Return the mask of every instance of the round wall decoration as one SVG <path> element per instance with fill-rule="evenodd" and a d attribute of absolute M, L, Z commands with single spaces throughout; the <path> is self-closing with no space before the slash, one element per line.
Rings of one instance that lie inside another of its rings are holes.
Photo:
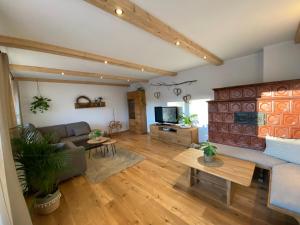
<path fill-rule="evenodd" d="M 158 99 L 160 98 L 160 92 L 155 92 L 154 95 L 155 98 Z"/>
<path fill-rule="evenodd" d="M 180 88 L 175 88 L 174 87 L 173 92 L 176 96 L 178 96 L 182 93 L 182 89 Z"/>
<path fill-rule="evenodd" d="M 191 99 L 191 95 L 189 94 L 184 96 L 183 95 L 183 100 L 185 103 L 189 103 L 189 102 Z"/>
<path fill-rule="evenodd" d="M 78 98 L 77 96 L 76 103 L 91 103 L 90 97 L 89 99 L 87 96 L 79 96 Z M 84 100 L 84 101 L 81 100 L 85 99 Z"/>

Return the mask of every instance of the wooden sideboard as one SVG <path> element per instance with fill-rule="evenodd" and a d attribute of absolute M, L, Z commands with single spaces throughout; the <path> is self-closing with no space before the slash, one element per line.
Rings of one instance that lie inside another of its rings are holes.
<path fill-rule="evenodd" d="M 193 143 L 198 143 L 198 129 L 197 127 L 189 128 L 180 128 L 179 126 L 173 125 L 162 125 L 154 124 L 150 125 L 150 137 L 164 142 L 182 145 L 185 146 L 189 146 Z"/>

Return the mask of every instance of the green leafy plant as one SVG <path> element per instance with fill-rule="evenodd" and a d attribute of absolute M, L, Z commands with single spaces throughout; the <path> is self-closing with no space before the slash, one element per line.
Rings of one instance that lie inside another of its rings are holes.
<path fill-rule="evenodd" d="M 205 155 L 208 156 L 215 156 L 217 153 L 217 147 L 213 145 L 209 142 L 203 142 L 201 143 L 200 144 L 200 149 L 203 150 Z"/>
<path fill-rule="evenodd" d="M 35 114 L 39 111 L 39 112 L 43 113 L 48 110 L 50 106 L 49 103 L 52 100 L 50 99 L 45 97 L 39 96 L 34 96 L 33 99 L 35 101 L 31 102 L 30 110 Z"/>
<path fill-rule="evenodd" d="M 13 138 L 12 140 L 13 154 L 19 179 L 25 193 L 35 193 L 35 196 L 40 197 L 44 197 L 55 192 L 58 188 L 58 175 L 64 171 L 67 167 L 67 157 L 66 152 L 54 145 L 49 144 L 47 140 L 43 139 L 38 141 L 27 140 L 29 139 L 22 137 Z"/>
<path fill-rule="evenodd" d="M 194 121 L 195 122 L 197 118 L 197 115 L 195 114 L 190 115 L 186 115 L 182 113 L 179 117 L 180 120 L 186 125 L 192 125 Z"/>
<path fill-rule="evenodd" d="M 97 129 L 93 130 L 91 133 L 90 131 L 89 137 L 90 139 L 94 139 L 99 137 L 102 136 L 103 136 L 103 132 L 101 130 Z"/>

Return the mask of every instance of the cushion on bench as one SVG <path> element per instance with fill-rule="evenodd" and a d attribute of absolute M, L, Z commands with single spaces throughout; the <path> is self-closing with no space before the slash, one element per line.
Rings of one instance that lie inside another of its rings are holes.
<path fill-rule="evenodd" d="M 291 211 L 295 212 L 299 214 L 300 212 L 300 165 L 295 164 L 291 163 L 285 163 L 287 164 L 278 165 L 272 168 L 272 172 L 271 183 L 270 204 Z"/>
<path fill-rule="evenodd" d="M 243 148 L 230 146 L 221 144 L 213 143 L 211 143 L 217 147 L 217 153 L 237 158 L 244 160 L 250 161 L 256 163 L 257 166 L 260 167 L 267 169 L 271 169 L 273 166 L 278 165 L 285 163 L 286 163 L 286 161 L 278 159 L 274 157 L 265 154 L 261 151 Z"/>

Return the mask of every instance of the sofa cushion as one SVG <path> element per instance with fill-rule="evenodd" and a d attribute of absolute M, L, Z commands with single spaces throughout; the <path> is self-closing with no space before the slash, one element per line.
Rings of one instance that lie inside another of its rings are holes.
<path fill-rule="evenodd" d="M 77 136 L 73 136 L 61 139 L 61 141 L 65 143 L 68 142 L 75 142 L 80 141 L 87 140 L 89 139 L 87 134 L 85 135 Z"/>
<path fill-rule="evenodd" d="M 63 125 L 57 125 L 53 126 L 43 127 L 38 128 L 39 131 L 44 135 L 51 135 L 54 140 L 52 140 L 53 143 L 58 142 L 59 142 L 61 138 L 67 137 L 67 133 L 66 130 L 65 125 L 61 124 Z"/>
<path fill-rule="evenodd" d="M 264 153 L 271 156 L 290 162 L 298 164 L 300 164 L 300 139 L 289 139 L 274 137 L 267 136 L 266 139 L 266 148 Z"/>
<path fill-rule="evenodd" d="M 230 146 L 221 144 L 213 143 L 217 148 L 217 153 L 237 158 L 244 160 L 250 161 L 256 163 L 258 167 L 266 168 L 267 169 L 271 169 L 273 166 L 285 163 L 287 162 L 265 154 L 263 152 L 255 150 L 237 147 Z"/>
<path fill-rule="evenodd" d="M 275 166 L 272 170 L 271 185 L 270 200 L 270 204 L 293 212 L 300 213 L 300 181 L 300 165 L 289 163 L 284 164 Z"/>
<path fill-rule="evenodd" d="M 23 131 L 23 135 L 26 141 L 30 143 L 33 142 L 40 142 L 44 141 L 44 138 L 40 131 L 32 124 L 28 123 L 30 124 L 25 125 Z"/>
<path fill-rule="evenodd" d="M 85 122 L 78 122 L 74 123 L 66 124 L 66 128 L 67 134 L 68 137 L 73 136 L 75 136 L 75 129 L 77 134 L 76 136 L 78 136 L 84 134 L 89 134 L 91 130 L 89 124 Z"/>

